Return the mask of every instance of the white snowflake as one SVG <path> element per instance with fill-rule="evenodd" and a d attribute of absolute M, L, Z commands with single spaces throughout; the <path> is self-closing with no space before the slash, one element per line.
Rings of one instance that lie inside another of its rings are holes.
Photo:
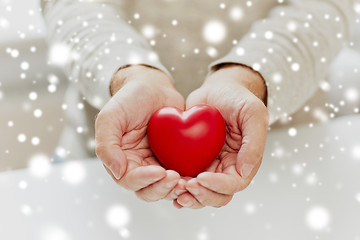
<path fill-rule="evenodd" d="M 295 128 L 290 128 L 288 131 L 288 135 L 291 137 L 295 137 L 297 134 L 297 129 Z"/>
<path fill-rule="evenodd" d="M 235 21 L 238 21 L 243 19 L 244 15 L 244 10 L 240 7 L 236 6 L 236 7 L 231 8 L 230 13 L 230 18 Z"/>
<path fill-rule="evenodd" d="M 308 226 L 313 230 L 318 230 L 316 231 L 323 230 L 329 225 L 330 221 L 330 214 L 328 210 L 325 207 L 321 206 L 317 206 L 313 207 L 309 210 L 308 211 L 306 215 L 306 221 Z"/>
<path fill-rule="evenodd" d="M 116 204 L 118 205 L 114 205 L 109 208 L 106 213 L 106 218 L 107 222 L 110 226 L 111 227 L 118 229 L 120 229 L 128 225 L 128 224 L 130 220 L 130 213 L 128 209 L 125 206 Z"/>
<path fill-rule="evenodd" d="M 225 38 L 227 33 L 227 30 L 225 25 L 221 22 L 217 20 L 213 20 L 206 23 L 203 28 L 203 36 L 204 40 L 210 43 L 215 44 L 221 43 Z"/>
<path fill-rule="evenodd" d="M 51 64 L 59 66 L 62 66 L 69 62 L 71 53 L 70 48 L 66 45 L 61 43 L 57 43 L 50 46 L 48 58 Z"/>
<path fill-rule="evenodd" d="M 86 176 L 86 172 L 85 168 L 83 164 L 78 162 L 68 162 L 70 163 L 66 163 L 63 168 L 62 171 L 63 180 L 67 183 L 73 185 L 79 184 L 83 182 L 84 181 Z"/>
<path fill-rule="evenodd" d="M 40 144 L 40 138 L 38 137 L 32 137 L 31 141 L 32 145 L 36 146 Z"/>
<path fill-rule="evenodd" d="M 27 138 L 25 134 L 22 133 L 18 135 L 17 139 L 20 143 L 24 143 L 25 142 Z"/>
<path fill-rule="evenodd" d="M 31 174 L 36 177 L 41 178 L 48 176 L 50 173 L 52 168 L 51 165 L 50 160 L 46 155 L 42 154 L 38 154 L 33 156 L 32 156 L 30 160 L 29 161 L 29 165 L 28 163 L 29 169 Z"/>

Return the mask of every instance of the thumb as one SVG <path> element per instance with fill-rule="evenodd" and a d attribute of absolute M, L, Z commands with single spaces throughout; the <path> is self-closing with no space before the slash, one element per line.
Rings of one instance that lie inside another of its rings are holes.
<path fill-rule="evenodd" d="M 201 104 L 206 104 L 204 94 L 203 95 L 200 89 L 198 89 L 194 91 L 187 97 L 186 102 L 186 110 L 187 110 L 196 105 Z"/>
<path fill-rule="evenodd" d="M 123 152 L 119 146 L 111 145 L 113 146 L 103 147 L 98 147 L 102 145 L 97 145 L 96 150 L 96 154 L 98 157 L 103 163 L 106 168 L 111 171 L 113 177 L 117 179 L 115 180 L 120 180 L 123 176 L 126 171 L 127 167 L 127 162 L 125 154 Z"/>
<path fill-rule="evenodd" d="M 120 146 L 122 134 L 121 129 L 114 124 L 111 117 L 106 114 L 99 114 L 96 120 L 95 127 L 95 136 L 96 154 L 103 163 L 111 172 L 115 178 L 119 180 L 123 176 L 126 171 L 127 167 L 127 160 L 125 155 Z"/>
<path fill-rule="evenodd" d="M 239 174 L 245 179 L 255 174 L 261 163 L 263 154 L 265 149 L 266 139 L 267 135 L 268 119 L 267 115 L 261 109 L 254 108 L 246 112 L 250 116 L 245 116 L 240 127 L 242 134 L 242 141 L 240 149 L 238 153 L 237 159 L 236 168 Z"/>

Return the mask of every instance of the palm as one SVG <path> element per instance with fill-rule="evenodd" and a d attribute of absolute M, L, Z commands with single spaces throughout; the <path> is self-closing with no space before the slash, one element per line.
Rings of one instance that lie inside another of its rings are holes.
<path fill-rule="evenodd" d="M 176 107 L 180 109 L 184 109 L 185 103 L 184 99 L 175 89 L 167 75 L 161 71 L 144 66 L 132 66 L 119 71 L 113 77 L 110 89 L 112 93 L 115 93 L 107 104 L 103 107 L 96 120 L 95 125 L 96 154 L 102 161 L 106 169 L 116 182 L 122 186 L 135 192 L 138 197 L 147 201 L 156 201 L 164 198 L 172 200 L 176 198 L 175 190 L 180 178 L 179 174 L 171 170 L 165 170 L 158 162 L 150 149 L 147 137 L 147 131 L 148 123 L 152 114 L 160 108 L 167 106 Z"/>
<path fill-rule="evenodd" d="M 127 172 L 128 172 L 138 167 L 153 165 L 160 166 L 160 165 L 151 150 L 147 138 L 147 127 L 150 118 L 155 111 L 165 106 L 172 106 L 180 108 L 184 108 L 184 100 L 179 93 L 172 89 L 166 89 L 162 90 L 149 88 L 147 92 L 142 94 L 141 100 L 135 101 L 126 100 L 122 95 L 118 98 L 115 94 L 114 98 L 119 104 L 117 116 L 118 116 L 119 130 L 123 134 L 118 137 L 119 145 L 121 148 L 128 161 Z M 132 97 L 137 95 L 137 86 L 130 86 L 130 88 L 123 90 L 127 91 L 127 96 Z M 123 103 L 128 103 L 125 107 Z M 153 100 L 157 98 L 157 102 Z"/>
<path fill-rule="evenodd" d="M 234 172 L 235 170 L 236 172 L 236 163 L 237 155 L 240 149 L 241 145 L 241 135 L 234 134 L 233 132 L 227 132 L 226 140 L 223 148 L 220 153 L 216 159 L 210 166 L 206 171 L 210 172 L 221 173 L 229 174 Z"/>
<path fill-rule="evenodd" d="M 123 137 L 120 143 L 120 147 L 122 148 L 125 155 L 128 160 L 128 165 L 127 172 L 134 168 L 142 166 L 155 165 L 159 165 L 158 161 L 157 161 L 152 152 L 147 141 L 146 134 L 146 126 L 138 129 L 131 130 L 123 135 Z"/>
<path fill-rule="evenodd" d="M 207 205 L 214 206 L 225 206 L 232 198 L 233 194 L 243 189 L 248 185 L 260 166 L 262 150 L 265 141 L 266 133 L 266 111 L 261 101 L 247 89 L 237 84 L 206 84 L 192 93 L 187 100 L 187 109 L 198 104 L 207 104 L 216 107 L 222 115 L 226 123 L 226 131 L 227 131 L 225 143 L 219 155 L 205 172 L 200 174 L 194 179 L 189 179 L 186 185 L 186 189 L 193 195 L 185 194 L 181 196 L 174 203 L 176 207 L 188 206 L 186 207 L 199 208 Z M 257 162 L 253 171 L 247 172 L 249 175 L 243 175 L 242 168 L 249 160 Z"/>
<path fill-rule="evenodd" d="M 221 86 L 218 88 L 207 88 L 199 89 L 194 92 L 191 101 L 191 106 L 197 104 L 208 104 L 217 108 L 221 113 L 224 118 L 226 125 L 226 138 L 224 146 L 217 158 L 206 171 L 220 173 L 233 173 L 235 170 L 237 155 L 241 147 L 243 138 L 239 121 L 235 116 L 241 118 L 243 114 L 242 111 L 244 109 L 245 101 L 239 100 L 239 104 L 234 104 L 234 101 L 229 101 L 229 99 L 236 95 L 236 99 L 240 98 L 237 96 L 244 96 L 246 92 L 242 92 L 242 89 L 236 90 L 229 91 L 229 88 Z M 226 95 L 222 93 L 226 91 Z M 229 102 L 233 104 L 229 106 Z"/>

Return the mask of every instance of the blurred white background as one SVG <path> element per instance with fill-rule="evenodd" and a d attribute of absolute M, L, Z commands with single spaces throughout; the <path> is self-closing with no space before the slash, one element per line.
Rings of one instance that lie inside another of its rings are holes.
<path fill-rule="evenodd" d="M 1 134 L 0 143 L 0 171 L 26 167 L 29 159 L 34 155 L 41 154 L 51 156 L 62 128 L 62 103 L 67 81 L 61 70 L 47 66 L 47 57 L 48 51 L 45 40 L 45 29 L 42 17 L 39 11 L 39 0 L 18 0 L 14 1 L 0 0 L 0 67 L 1 71 L 0 88 L 0 130 Z"/>

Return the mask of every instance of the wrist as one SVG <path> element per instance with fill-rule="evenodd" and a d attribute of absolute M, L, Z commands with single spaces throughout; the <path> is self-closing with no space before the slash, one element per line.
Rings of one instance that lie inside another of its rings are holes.
<path fill-rule="evenodd" d="M 205 83 L 211 83 L 220 81 L 223 82 L 227 82 L 235 84 L 239 84 L 246 88 L 262 101 L 266 106 L 267 102 L 267 88 L 264 80 L 260 73 L 256 72 L 251 68 L 241 64 L 233 63 L 227 63 L 218 65 L 213 68 L 213 72 L 207 77 Z"/>
<path fill-rule="evenodd" d="M 114 73 L 111 80 L 109 88 L 111 97 L 122 88 L 126 84 L 130 82 L 143 82 L 155 86 L 174 87 L 173 83 L 169 76 L 161 70 L 151 66 L 145 65 L 126 65 Z"/>

